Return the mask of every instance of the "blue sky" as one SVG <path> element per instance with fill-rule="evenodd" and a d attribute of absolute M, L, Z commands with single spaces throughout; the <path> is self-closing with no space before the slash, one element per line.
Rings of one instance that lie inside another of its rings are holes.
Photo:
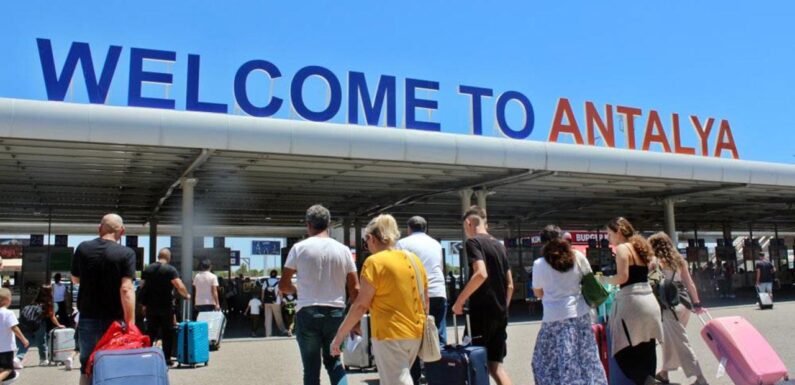
<path fill-rule="evenodd" d="M 32 0 L 5 4 L 0 24 L 0 97 L 47 99 L 35 39 L 51 38 L 58 72 L 72 41 L 89 42 L 96 62 L 103 60 L 110 44 L 124 47 L 110 91 L 109 104 L 126 105 L 130 47 L 176 51 L 177 59 L 174 65 L 152 64 L 147 69 L 174 72 L 174 84 L 168 92 L 176 99 L 177 109 L 185 109 L 187 54 L 201 55 L 201 99 L 232 104 L 234 75 L 239 66 L 251 59 L 265 59 L 277 65 L 284 76 L 273 83 L 273 94 L 289 100 L 289 81 L 298 69 L 311 64 L 330 68 L 342 81 L 345 96 L 347 71 L 362 71 L 370 82 L 385 74 L 398 77 L 398 111 L 402 110 L 402 79 L 409 77 L 440 82 L 440 91 L 428 95 L 439 101 L 439 110 L 431 114 L 445 132 L 466 133 L 469 126 L 469 100 L 456 92 L 461 84 L 492 88 L 496 95 L 512 89 L 529 96 L 535 111 L 535 126 L 528 140 L 547 140 L 557 98 L 571 99 L 577 119 L 583 119 L 583 104 L 587 99 L 602 107 L 606 103 L 658 110 L 670 135 L 670 113 L 729 120 L 742 159 L 793 163 L 789 113 L 795 101 L 795 79 L 793 63 L 795 56 L 795 4 L 781 0 L 764 5 L 710 1 L 681 3 L 617 2 L 500 2 L 287 2 L 243 1 L 231 3 L 212 1 L 172 2 L 138 1 L 133 2 L 95 1 L 54 2 Z M 310 106 L 322 106 L 326 96 L 321 82 L 309 81 L 304 90 Z M 271 88 L 268 81 L 256 78 L 249 81 L 251 99 L 265 101 Z M 497 135 L 493 127 L 495 98 L 484 101 L 484 135 Z M 81 76 L 77 74 L 71 102 L 87 102 Z M 697 146 L 694 130 L 683 121 L 684 145 Z M 518 105 L 508 105 L 509 124 L 521 125 Z M 163 96 L 162 86 L 144 87 L 145 95 Z M 276 117 L 298 118 L 283 107 Z M 345 105 L 332 121 L 345 122 Z"/>

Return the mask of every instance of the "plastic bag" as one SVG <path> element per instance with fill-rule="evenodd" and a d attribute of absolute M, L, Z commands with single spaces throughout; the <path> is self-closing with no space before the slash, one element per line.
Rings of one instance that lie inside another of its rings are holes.
<path fill-rule="evenodd" d="M 92 371 L 96 352 L 104 350 L 126 350 L 143 348 L 151 346 L 150 338 L 142 333 L 135 325 L 123 325 L 115 320 L 104 334 L 97 344 L 88 361 L 86 373 L 90 375 Z"/>

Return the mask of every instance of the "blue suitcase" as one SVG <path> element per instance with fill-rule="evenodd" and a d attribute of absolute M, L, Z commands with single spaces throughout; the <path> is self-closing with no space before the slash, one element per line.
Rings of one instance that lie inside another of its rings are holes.
<path fill-rule="evenodd" d="M 204 364 L 206 367 L 209 363 L 209 328 L 207 322 L 201 322 L 191 321 L 187 315 L 183 317 L 183 322 L 179 322 L 177 333 L 177 358 L 178 366 L 186 365 L 194 368 L 198 364 Z"/>
<path fill-rule="evenodd" d="M 158 348 L 141 348 L 143 349 L 119 350 L 110 350 L 98 351 L 95 356 L 92 380 L 92 385 L 169 385 L 168 372 L 162 350 Z"/>
<path fill-rule="evenodd" d="M 428 385 L 489 385 L 489 376 L 487 360 L 487 353 L 485 348 L 476 346 L 464 346 L 460 345 L 456 317 L 452 316 L 453 320 L 455 332 L 455 345 L 446 345 L 441 350 L 441 360 L 424 364 L 426 378 Z M 469 317 L 467 314 L 467 330 L 471 330 L 469 323 Z"/>

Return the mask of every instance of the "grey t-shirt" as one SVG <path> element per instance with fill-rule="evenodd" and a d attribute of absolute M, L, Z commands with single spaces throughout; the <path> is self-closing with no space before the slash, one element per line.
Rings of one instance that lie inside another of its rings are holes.
<path fill-rule="evenodd" d="M 285 267 L 297 271 L 297 288 L 298 294 L 297 311 L 306 306 L 323 306 L 345 308 L 347 274 L 356 272 L 356 267 L 350 249 L 332 238 L 314 236 L 295 244 L 289 252 Z"/>

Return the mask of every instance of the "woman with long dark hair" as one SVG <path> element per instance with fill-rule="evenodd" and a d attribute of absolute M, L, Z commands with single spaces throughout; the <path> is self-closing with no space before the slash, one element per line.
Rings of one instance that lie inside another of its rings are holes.
<path fill-rule="evenodd" d="M 598 350 L 591 327 L 590 310 L 582 295 L 580 282 L 583 276 L 591 272 L 589 263 L 586 258 L 572 249 L 568 241 L 563 239 L 561 230 L 557 226 L 549 225 L 542 231 L 541 238 L 545 244 L 542 251 L 543 257 L 536 260 L 533 266 L 533 290 L 536 297 L 541 299 L 544 307 L 542 323 L 535 346 L 532 365 L 535 383 L 539 385 L 608 385 L 604 369 L 599 359 Z"/>
<path fill-rule="evenodd" d="M 55 328 L 63 328 L 64 326 L 60 324 L 56 316 L 53 297 L 53 291 L 52 286 L 46 285 L 40 288 L 35 298 L 30 305 L 24 307 L 20 312 L 20 327 L 24 335 L 31 343 L 37 345 L 40 362 L 39 365 L 49 365 L 47 357 L 49 342 L 49 332 Z M 29 347 L 25 347 L 18 343 L 17 359 L 22 363 Z"/>
<path fill-rule="evenodd" d="M 703 375 L 701 368 L 689 341 L 686 329 L 691 310 L 680 304 L 672 308 L 663 308 L 662 319 L 664 334 L 662 370 L 656 375 L 656 379 L 665 384 L 669 383 L 668 372 L 682 368 L 686 376 L 691 377 L 696 376 L 697 380 L 693 385 L 706 385 L 707 381 Z M 694 312 L 699 313 L 703 312 L 697 290 L 689 272 L 687 262 L 674 246 L 670 237 L 661 231 L 649 237 L 649 241 L 666 279 L 674 282 L 681 283 L 681 289 L 685 289 L 691 301 L 691 306 Z"/>
<path fill-rule="evenodd" d="M 611 352 L 622 372 L 637 385 L 656 384 L 654 377 L 656 369 L 656 342 L 663 339 L 663 331 L 661 321 L 661 311 L 648 280 L 649 266 L 656 263 L 653 251 L 647 240 L 638 234 L 630 222 L 621 216 L 608 222 L 606 228 L 610 242 L 616 247 L 617 275 L 602 278 L 602 282 L 620 286 L 620 290 L 616 295 L 608 323 L 612 341 Z"/>

